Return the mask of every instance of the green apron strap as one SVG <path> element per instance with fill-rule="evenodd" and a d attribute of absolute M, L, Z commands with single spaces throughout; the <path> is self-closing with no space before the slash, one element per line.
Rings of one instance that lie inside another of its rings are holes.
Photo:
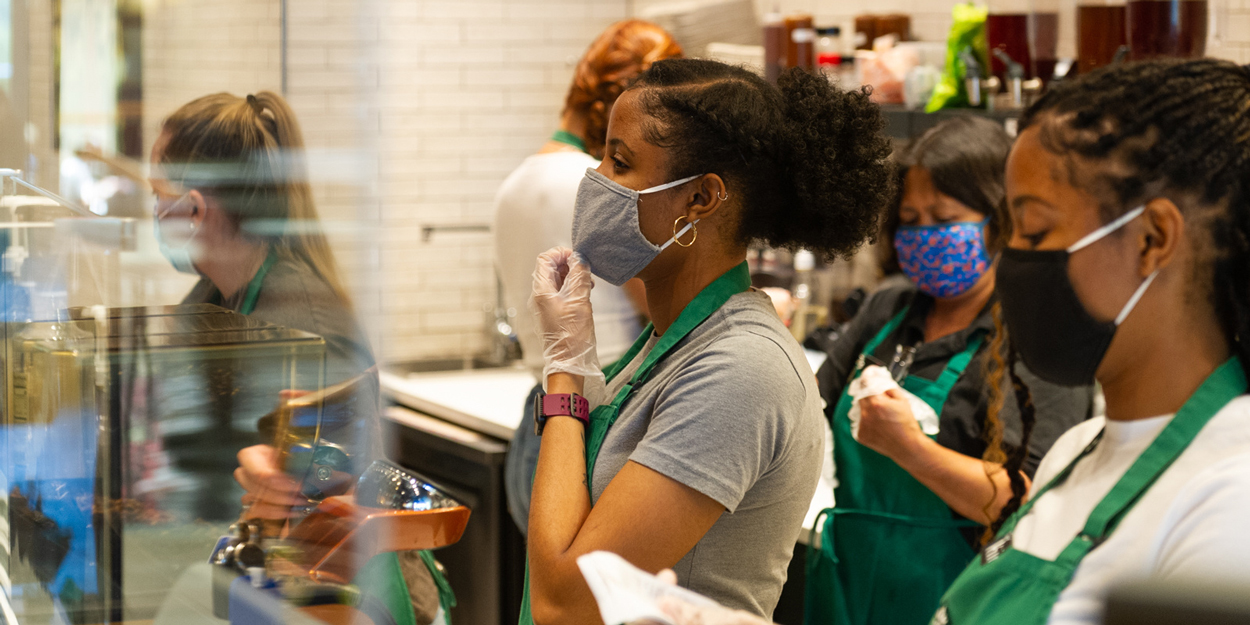
<path fill-rule="evenodd" d="M 1066 481 L 1078 463 L 1087 456 L 1095 449 L 1105 433 L 1105 429 L 1099 432 L 1080 454 L 1075 458 L 1060 472 L 1019 508 L 1001 527 L 994 538 L 998 538 L 1010 534 L 1022 518 L 1027 515 L 1037 501 L 1051 489 Z"/>
<path fill-rule="evenodd" d="M 678 317 L 647 355 L 628 383 L 624 385 L 610 404 L 611 410 L 597 409 L 591 416 L 591 423 L 587 438 L 587 483 L 590 484 L 593 468 L 608 431 L 619 415 L 620 409 L 635 388 L 643 384 L 660 361 L 695 328 L 723 306 L 733 296 L 750 288 L 750 275 L 747 263 L 744 261 L 718 278 L 705 288 L 686 306 Z M 635 358 L 648 341 L 653 330 L 653 324 L 648 324 L 643 333 L 620 362 L 627 363 Z M 623 365 L 610 373 L 614 376 L 624 369 Z"/>
<path fill-rule="evenodd" d="M 554 132 L 550 139 L 554 141 L 568 145 L 589 154 L 584 141 L 580 137 L 561 129 Z"/>
<path fill-rule="evenodd" d="M 364 593 L 370 594 L 385 605 L 396 625 L 416 625 L 416 618 L 410 594 L 399 561 L 397 552 L 385 552 L 376 555 L 364 564 L 352 581 Z"/>
<path fill-rule="evenodd" d="M 935 381 L 938 384 L 947 388 L 949 394 L 949 389 L 953 388 L 955 384 L 966 369 L 985 340 L 985 334 L 984 330 L 978 330 L 968 339 L 966 348 L 948 361 L 947 366 Z"/>
<path fill-rule="evenodd" d="M 1091 513 L 1080 535 L 1060 555 L 1057 561 L 1079 562 L 1085 553 L 1105 541 L 1124 517 L 1167 469 L 1184 451 L 1208 422 L 1227 404 L 1247 390 L 1247 379 L 1239 359 L 1234 357 L 1216 369 L 1182 407 L 1146 450 L 1141 454 Z"/>
<path fill-rule="evenodd" d="M 938 378 L 931 383 L 937 394 L 932 397 L 921 397 L 940 415 L 949 394 L 984 342 L 986 333 L 982 330 L 977 330 L 968 339 L 965 349 L 950 359 Z M 863 367 L 864 355 L 870 355 L 891 335 L 900 327 L 911 310 L 911 306 L 906 306 L 892 318 L 887 323 L 864 347 L 859 361 L 842 393 L 845 395 L 849 389 L 849 381 L 857 377 Z"/>
<path fill-rule="evenodd" d="M 723 306 L 731 297 L 750 288 L 751 284 L 748 264 L 744 261 L 718 278 L 705 288 L 690 302 L 649 353 L 632 377 L 609 403 L 597 407 L 591 414 L 586 438 L 587 486 L 591 487 L 594 466 L 607 434 L 633 390 L 645 382 L 656 365 L 683 339 L 695 328 Z M 649 341 L 655 328 L 649 323 L 626 354 L 604 373 L 609 382 L 633 361 Z M 533 625 L 530 604 L 530 581 L 527 561 L 519 623 L 523 625 Z"/>
<path fill-rule="evenodd" d="M 272 248 L 263 263 L 249 283 L 243 300 L 239 310 L 239 314 L 249 315 L 254 311 L 258 300 L 264 278 L 275 263 L 277 258 L 276 252 Z"/>
<path fill-rule="evenodd" d="M 852 373 L 852 379 L 857 375 L 862 366 L 862 359 L 864 355 L 871 355 L 903 322 L 910 310 L 910 306 L 906 306 L 892 318 L 882 328 L 865 346 L 861 353 L 860 365 Z"/>
<path fill-rule="evenodd" d="M 618 359 L 613 363 L 604 369 L 606 382 L 611 382 L 619 372 L 626 368 L 629 364 L 645 346 L 654 330 L 654 325 L 649 322 L 642 332 L 625 354 Z"/>
<path fill-rule="evenodd" d="M 451 625 L 451 609 L 457 606 L 457 601 L 450 584 L 444 574 L 442 567 L 435 558 L 432 552 L 423 550 L 418 553 L 430 573 L 437 586 L 440 604 L 442 608 L 446 625 Z"/>
<path fill-rule="evenodd" d="M 1083 529 L 1052 562 L 1037 558 L 1010 546 L 986 547 L 999 549 L 994 556 L 974 559 L 947 591 L 932 623 L 960 622 L 965 624 L 1018 623 L 1025 625 L 1044 625 L 1060 596 L 1070 583 L 1084 557 L 1108 538 L 1122 520 L 1158 479 L 1189 446 L 1204 427 L 1220 410 L 1247 390 L 1245 370 L 1238 358 L 1232 358 L 1214 371 L 1188 400 L 1090 513 Z M 1000 541 L 1015 529 L 1020 519 L 1052 488 L 1065 482 L 1077 464 L 1094 450 L 1102 437 L 1101 431 L 1081 454 L 1033 497 L 999 532 Z"/>

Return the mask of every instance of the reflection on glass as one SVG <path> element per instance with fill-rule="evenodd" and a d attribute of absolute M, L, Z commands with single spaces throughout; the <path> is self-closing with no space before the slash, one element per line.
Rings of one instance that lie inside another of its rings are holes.
<path fill-rule="evenodd" d="M 1087 73 L 1112 62 L 1120 48 L 1127 44 L 1126 5 L 1116 2 L 1104 4 L 1093 2 L 1084 2 L 1077 7 L 1079 73 Z"/>
<path fill-rule="evenodd" d="M 1204 56 L 1208 26 L 1208 0 L 1131 0 L 1127 6 L 1128 36 L 1132 60 L 1139 60 L 1160 57 L 1194 58 Z"/>
<path fill-rule="evenodd" d="M 356 500 L 360 505 L 373 508 L 420 511 L 425 511 L 453 507 L 459 504 L 449 496 L 413 472 L 405 469 L 391 462 L 382 460 L 374 462 L 361 477 L 356 488 Z"/>
<path fill-rule="evenodd" d="M 24 521 L 14 528 L 15 547 L 11 577 L 48 593 L 41 609 L 40 592 L 26 592 L 28 616 L 61 612 L 75 619 L 118 619 L 125 611 L 150 612 L 159 605 L 159 588 L 127 571 L 126 562 L 142 562 L 147 574 L 175 575 L 185 566 L 204 557 L 202 540 L 211 540 L 212 530 L 193 531 L 198 524 L 230 522 L 229 471 L 212 465 L 211 444 L 188 444 L 184 434 L 244 430 L 272 405 L 280 380 L 304 380 L 313 387 L 323 375 L 324 340 L 309 334 L 262 324 L 216 307 L 140 309 L 70 309 L 63 321 L 25 323 L 9 342 L 11 423 L 6 432 L 11 462 L 8 468 L 13 516 Z M 204 389 L 195 381 L 209 368 L 230 371 L 230 388 Z M 210 421 L 212 400 L 223 395 L 233 398 L 232 421 L 223 424 Z M 170 536 L 168 531 L 189 526 L 192 531 Z"/>
<path fill-rule="evenodd" d="M 470 516 L 468 509 L 420 475 L 385 460 L 377 460 L 361 476 L 354 497 L 333 497 L 326 499 L 281 537 L 270 536 L 264 522 L 255 520 L 237 524 L 234 535 L 221 539 L 209 560 L 213 566 L 213 612 L 222 618 L 248 600 L 239 585 L 258 586 L 296 606 L 335 604 L 350 606 L 372 617 L 379 608 L 369 603 L 368 585 L 359 581 L 378 554 L 394 551 L 414 552 L 453 544 L 461 538 Z"/>

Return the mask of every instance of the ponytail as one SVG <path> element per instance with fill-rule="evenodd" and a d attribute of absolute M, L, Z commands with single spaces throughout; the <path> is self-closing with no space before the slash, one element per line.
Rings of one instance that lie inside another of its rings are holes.
<path fill-rule="evenodd" d="M 1029 454 L 1029 445 L 1036 421 L 1036 413 L 1030 390 L 1016 370 L 1018 359 L 1016 350 L 1009 344 L 1008 351 L 1009 355 L 1006 368 L 1011 380 L 1015 398 L 1020 411 L 1022 430 L 1021 440 L 1018 446 L 1014 447 L 1008 455 L 1003 467 L 1007 472 L 1012 491 L 1012 497 L 1004 506 L 998 518 L 990 528 L 995 534 L 1002 526 L 1020 507 L 1027 493 L 1027 489 L 1022 471 L 1023 465 Z"/>
<path fill-rule="evenodd" d="M 313 197 L 305 160 L 305 145 L 300 127 L 293 111 L 283 97 L 272 92 L 262 91 L 254 95 L 261 108 L 272 117 L 277 151 L 270 153 L 278 158 L 277 171 L 282 172 L 288 197 L 287 227 L 285 236 L 287 247 L 295 257 L 309 264 L 317 274 L 324 277 L 331 286 L 345 301 L 349 299 L 343 289 L 330 245 L 322 230 L 320 220 Z"/>
<path fill-rule="evenodd" d="M 1007 473 L 1013 495 L 1001 510 L 997 518 L 987 530 L 983 540 L 989 542 L 1009 517 L 1020 508 L 1027 491 L 1022 469 L 1029 452 L 1029 445 L 1036 421 L 1036 413 L 1029 388 L 1016 371 L 1017 355 L 1002 319 L 1001 304 L 995 303 L 992 309 L 995 328 L 989 351 L 990 358 L 987 362 L 986 378 L 989 391 L 990 403 L 983 435 L 987 445 L 983 458 L 986 464 L 987 478 L 993 467 L 1001 466 Z M 1018 407 L 1022 424 L 1022 434 L 1020 443 L 1007 449 L 1003 441 L 1003 426 L 1001 414 L 1005 401 L 1003 391 L 1005 373 L 1010 380 L 1014 399 Z M 987 514 L 997 498 L 996 483 L 991 479 L 991 484 L 995 489 L 993 496 L 984 508 Z"/>

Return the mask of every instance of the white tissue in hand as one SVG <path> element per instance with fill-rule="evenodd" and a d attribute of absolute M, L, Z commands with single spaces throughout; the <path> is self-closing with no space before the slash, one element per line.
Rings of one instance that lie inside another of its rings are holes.
<path fill-rule="evenodd" d="M 658 600 L 664 596 L 672 596 L 697 606 L 716 606 L 715 602 L 687 589 L 664 583 L 655 576 L 634 566 L 617 554 L 604 551 L 597 551 L 578 557 L 577 562 L 598 605 L 603 622 L 609 625 L 616 625 L 638 621 L 653 621 L 662 625 L 672 625 L 671 621 L 658 606 Z"/>
<path fill-rule="evenodd" d="M 848 392 L 852 400 L 852 406 L 848 414 L 851 424 L 851 434 L 858 441 L 858 431 L 861 414 L 859 403 L 862 399 L 882 394 L 891 389 L 897 389 L 907 398 L 913 415 L 918 422 L 923 433 L 929 436 L 935 436 L 939 431 L 939 419 L 932 407 L 918 397 L 899 386 L 886 368 L 876 365 L 872 365 L 865 368 L 859 377 L 851 382 Z"/>

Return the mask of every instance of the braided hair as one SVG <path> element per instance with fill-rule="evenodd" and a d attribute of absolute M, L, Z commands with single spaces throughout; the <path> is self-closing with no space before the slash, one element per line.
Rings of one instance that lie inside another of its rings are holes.
<path fill-rule="evenodd" d="M 1019 128 L 1037 127 L 1043 148 L 1063 157 L 1071 183 L 1096 197 L 1105 223 L 1134 207 L 1161 195 L 1170 198 L 1183 212 L 1200 244 L 1193 246 L 1202 256 L 1191 284 L 1207 289 L 1225 336 L 1244 366 L 1250 369 L 1250 74 L 1245 67 L 1217 59 L 1195 60 L 1161 60 L 1108 67 L 1054 87 L 1026 112 Z M 1031 403 L 1027 387 L 1013 376 L 1013 385 L 1024 416 Z M 1027 452 L 1029 425 L 1026 420 L 1023 443 L 1008 456 L 1008 465 Z M 1003 511 L 998 524 L 1018 508 L 1022 495 L 1013 484 L 1013 500 Z"/>
<path fill-rule="evenodd" d="M 842 91 L 823 77 L 796 70 L 784 74 L 776 87 L 743 68 L 707 60 L 672 59 L 657 62 L 637 79 L 631 89 L 640 89 L 643 107 L 651 119 L 644 128 L 646 140 L 671 151 L 670 174 L 673 179 L 707 173 L 720 175 L 743 206 L 736 227 L 738 242 L 746 244 L 756 241 L 787 249 L 805 248 L 828 259 L 851 256 L 865 240 L 873 238 L 896 185 L 890 160 L 891 142 L 883 132 L 885 122 L 878 106 L 869 101 L 868 90 Z"/>

